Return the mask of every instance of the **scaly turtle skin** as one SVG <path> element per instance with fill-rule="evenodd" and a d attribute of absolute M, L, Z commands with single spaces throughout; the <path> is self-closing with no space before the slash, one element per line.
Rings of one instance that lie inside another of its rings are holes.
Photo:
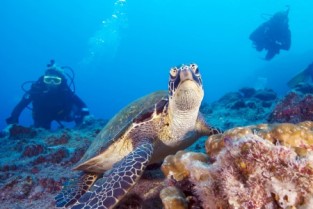
<path fill-rule="evenodd" d="M 110 121 L 97 136 L 75 168 L 73 169 L 81 171 L 78 178 L 74 181 L 65 186 L 61 193 L 55 198 L 57 207 L 71 207 L 73 209 L 100 209 L 113 208 L 137 182 L 148 164 L 154 163 L 163 160 L 166 156 L 189 146 L 200 137 L 218 133 L 218 130 L 212 128 L 206 124 L 199 110 L 204 95 L 201 77 L 197 65 L 192 64 L 188 66 L 183 64 L 180 68 L 175 67 L 170 70 L 169 92 L 161 91 L 153 93 L 133 102 L 122 110 L 114 117 Z"/>

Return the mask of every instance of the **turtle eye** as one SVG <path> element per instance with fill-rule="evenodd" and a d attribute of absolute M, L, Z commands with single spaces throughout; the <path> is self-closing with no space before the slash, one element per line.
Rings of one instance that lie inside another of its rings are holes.
<path fill-rule="evenodd" d="M 197 65 L 195 64 L 191 64 L 190 67 L 194 73 L 195 75 L 199 75 L 199 70 Z"/>
<path fill-rule="evenodd" d="M 176 77 L 178 73 L 178 69 L 175 67 L 173 68 L 171 68 L 170 73 L 171 78 L 175 78 Z"/>

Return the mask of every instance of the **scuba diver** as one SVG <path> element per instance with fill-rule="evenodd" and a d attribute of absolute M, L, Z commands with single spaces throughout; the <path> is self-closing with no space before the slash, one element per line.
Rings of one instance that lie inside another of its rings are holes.
<path fill-rule="evenodd" d="M 252 32 L 249 38 L 253 43 L 257 51 L 267 50 L 267 53 L 264 60 L 270 60 L 277 54 L 279 54 L 280 50 L 284 50 L 289 51 L 291 44 L 291 34 L 288 23 L 289 6 L 286 11 L 278 12 L 272 16 L 269 20 L 260 25 L 257 29 Z"/>
<path fill-rule="evenodd" d="M 89 115 L 89 111 L 85 103 L 74 93 L 75 89 L 73 91 L 70 86 L 73 85 L 74 73 L 70 67 L 60 67 L 55 64 L 54 60 L 51 60 L 50 64 L 48 64 L 44 75 L 43 75 L 35 82 L 31 82 L 32 84 L 30 90 L 25 90 L 23 86 L 31 81 L 25 82 L 22 86 L 23 90 L 26 92 L 20 101 L 13 110 L 10 117 L 6 119 L 7 124 L 18 124 L 21 112 L 32 102 L 32 115 L 34 122 L 34 127 L 38 128 L 39 127 L 49 129 L 52 121 L 56 121 L 63 127 L 61 121 L 71 122 L 74 121 L 78 125 L 82 123 L 85 116 Z M 72 76 L 64 72 L 65 69 L 70 69 L 72 73 Z M 70 78 L 70 85 L 67 84 L 67 77 Z"/>
<path fill-rule="evenodd" d="M 293 88 L 299 84 L 305 82 L 310 81 L 310 79 L 312 83 L 313 79 L 313 61 L 310 65 L 298 74 L 293 77 L 293 78 L 289 80 L 287 84 L 289 88 Z"/>

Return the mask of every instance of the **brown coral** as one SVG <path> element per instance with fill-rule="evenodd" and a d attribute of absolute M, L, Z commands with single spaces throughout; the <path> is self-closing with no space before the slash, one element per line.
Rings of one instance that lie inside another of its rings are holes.
<path fill-rule="evenodd" d="M 165 209 L 187 209 L 188 207 L 185 195 L 178 189 L 176 187 L 172 186 L 165 188 L 160 192 L 160 197 L 162 200 L 163 205 Z"/>
<path fill-rule="evenodd" d="M 207 154 L 214 159 L 219 152 L 225 147 L 225 143 L 230 140 L 236 140 L 248 134 L 255 134 L 259 136 L 264 139 L 268 140 L 274 144 L 279 144 L 293 148 L 299 156 L 303 156 L 309 151 L 313 150 L 313 121 L 307 121 L 296 124 L 287 123 L 277 124 L 263 124 L 243 127 L 239 127 L 231 129 L 222 134 L 210 136 L 205 145 Z"/>
<path fill-rule="evenodd" d="M 161 168 L 162 172 L 167 176 L 172 176 L 176 181 L 180 181 L 189 176 L 190 174 L 190 170 L 186 167 L 190 161 L 191 162 L 197 161 L 204 162 L 208 162 L 208 158 L 205 154 L 199 153 L 182 151 L 178 151 L 175 155 L 170 155 L 165 158 Z"/>

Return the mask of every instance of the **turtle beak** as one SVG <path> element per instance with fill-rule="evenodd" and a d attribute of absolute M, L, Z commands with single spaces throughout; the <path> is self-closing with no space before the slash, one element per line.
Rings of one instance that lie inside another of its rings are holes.
<path fill-rule="evenodd" d="M 183 82 L 187 80 L 193 80 L 193 77 L 192 72 L 187 68 L 185 67 L 181 70 L 180 75 L 180 81 Z"/>
<path fill-rule="evenodd" d="M 195 75 L 191 69 L 187 67 L 183 67 L 181 70 L 180 75 L 179 74 L 180 82 L 181 84 L 185 82 L 186 81 L 191 81 L 195 83 L 200 87 L 202 86 L 201 78 L 200 77 Z"/>

